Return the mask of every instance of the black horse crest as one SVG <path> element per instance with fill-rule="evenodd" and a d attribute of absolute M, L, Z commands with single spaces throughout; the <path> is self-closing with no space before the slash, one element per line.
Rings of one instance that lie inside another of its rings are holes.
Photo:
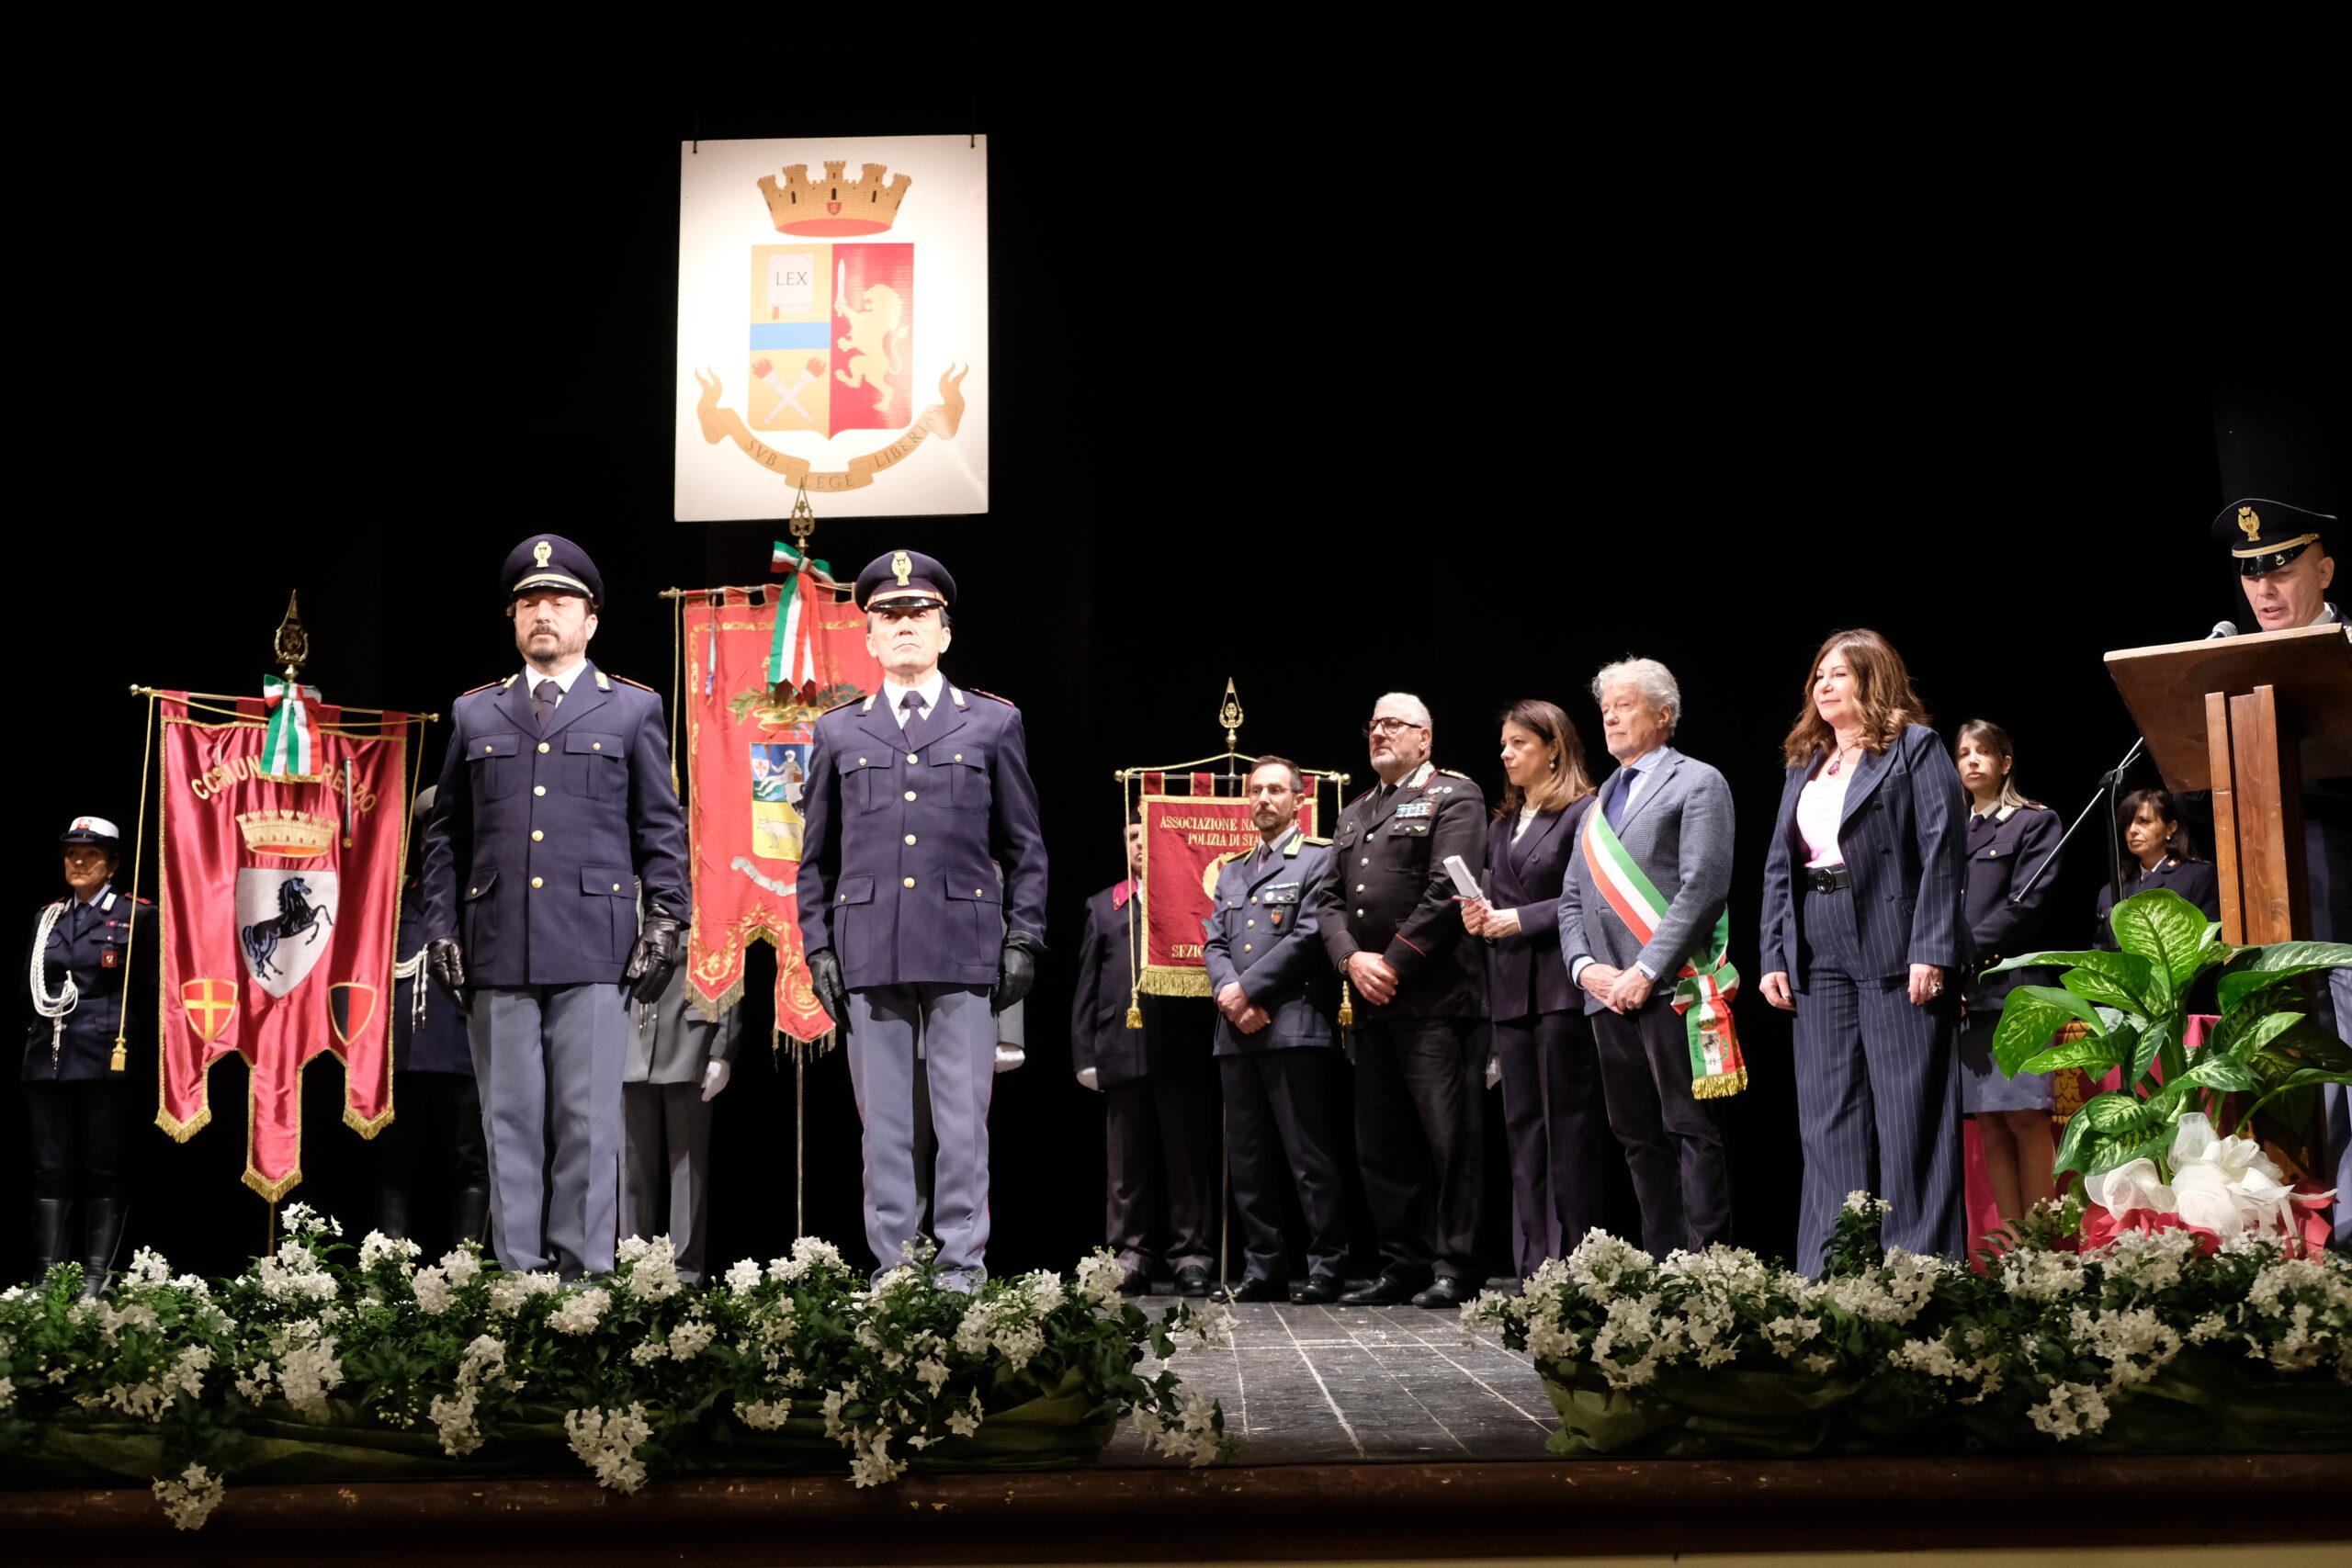
<path fill-rule="evenodd" d="M 301 876 L 289 876 L 277 887 L 277 916 L 243 927 L 240 936 L 254 976 L 265 982 L 283 968 L 271 961 L 280 943 L 303 936 L 306 946 L 316 942 L 322 926 L 333 928 L 332 910 L 324 905 L 311 903 L 311 889 Z"/>

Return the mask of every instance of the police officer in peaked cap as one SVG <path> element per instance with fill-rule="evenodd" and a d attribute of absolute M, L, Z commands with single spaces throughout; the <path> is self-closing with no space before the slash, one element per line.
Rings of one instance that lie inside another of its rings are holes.
<path fill-rule="evenodd" d="M 83 1297 L 95 1297 L 105 1288 L 119 1250 L 128 1213 L 127 1134 L 140 1120 L 140 1089 L 152 1084 L 157 933 L 153 905 L 113 887 L 121 855 L 120 829 L 107 818 L 75 817 L 58 840 L 68 894 L 41 908 L 33 923 L 29 961 L 16 971 L 28 986 L 30 1017 L 21 1070 L 34 1171 L 34 1277 L 78 1256 L 84 1266 Z M 137 1074 L 127 1069 L 133 1049 L 144 1063 Z M 113 1055 L 119 1035 L 126 1056 L 119 1066 Z"/>
<path fill-rule="evenodd" d="M 2329 596 L 2336 568 L 2329 547 L 2339 535 L 2338 518 L 2272 500 L 2248 497 L 2226 505 L 2212 522 L 2212 535 L 2228 548 L 2259 632 L 2335 625 L 2352 637 L 2352 620 Z M 2301 795 L 2311 930 L 2296 934 L 2322 941 L 2352 941 L 2352 779 L 2305 778 Z M 2325 1152 L 2322 1179 L 2331 1181 L 2339 1193 L 2352 1193 L 2352 1093 L 2340 1086 L 2324 1086 Z M 2352 968 L 2330 970 L 2330 1005 L 2339 1036 L 2352 1032 Z M 2339 1249 L 2352 1248 L 2352 1200 L 2340 1196 L 2335 1208 L 2334 1240 Z"/>
<path fill-rule="evenodd" d="M 920 1043 L 936 1147 L 929 1229 L 944 1280 L 967 1289 L 982 1278 L 989 1226 L 988 1116 L 997 1035 L 992 1016 L 1027 993 L 1043 944 L 1047 868 L 1020 711 L 1005 700 L 948 683 L 940 671 L 956 586 L 941 562 L 899 549 L 876 558 L 857 577 L 854 601 L 867 616 L 867 646 L 885 671 L 881 691 L 823 714 L 815 724 L 797 899 L 812 985 L 826 1010 L 847 1030 L 847 1055 L 864 1127 L 866 1237 L 881 1269 L 898 1264 L 907 1245 L 926 1233 L 916 1169 L 915 1062 Z"/>
<path fill-rule="evenodd" d="M 599 670 L 585 653 L 597 626 L 604 583 L 587 552 L 559 535 L 533 534 L 508 556 L 502 580 L 523 669 L 458 697 L 426 841 L 424 933 L 431 978 L 469 1008 L 469 1038 L 489 1147 L 492 1242 L 501 1264 L 512 1272 L 555 1268 L 568 1280 L 613 1267 L 622 1135 L 622 1077 L 631 1025 L 627 1001 L 656 998 L 683 955 L 690 909 L 684 824 L 672 782 L 661 697 L 650 688 Z"/>

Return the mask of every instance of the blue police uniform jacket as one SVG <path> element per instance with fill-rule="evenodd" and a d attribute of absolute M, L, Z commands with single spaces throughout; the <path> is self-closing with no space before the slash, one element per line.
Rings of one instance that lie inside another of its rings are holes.
<path fill-rule="evenodd" d="M 69 895 L 63 901 L 40 958 L 45 993 L 55 998 L 69 976 L 78 991 L 77 1006 L 65 1017 L 62 1036 L 51 1020 L 35 1013 L 30 1018 L 21 1074 L 24 1082 L 131 1077 L 110 1071 L 111 1056 L 127 997 L 131 1014 L 125 1038 L 127 1052 L 141 1053 L 153 1042 L 158 928 L 153 903 L 107 888 L 85 906 Z M 29 978 L 32 942 L 39 938 L 39 913 L 28 935 L 26 961 L 17 971 L 22 985 Z M 131 962 L 137 962 L 142 981 L 135 987 L 125 986 Z M 130 942 L 133 919 L 137 920 L 137 942 Z M 30 990 L 23 993 L 30 1012 Z"/>
<path fill-rule="evenodd" d="M 395 977 L 391 1010 L 394 1072 L 422 1072 L 473 1076 L 466 1017 L 452 1000 L 436 988 L 421 968 L 413 975 Z M 405 887 L 395 946 L 396 958 L 404 964 L 417 958 L 424 945 L 421 880 Z"/>
<path fill-rule="evenodd" d="M 1047 865 L 1020 711 L 1009 702 L 944 682 L 922 735 L 910 750 L 897 717 L 872 696 L 829 711 L 816 721 L 804 808 L 804 855 L 797 881 L 798 907 L 806 949 L 832 948 L 850 988 L 916 984 L 994 985 L 1008 931 L 1044 941 Z"/>
<path fill-rule="evenodd" d="M 426 843 L 423 934 L 427 941 L 457 937 L 471 984 L 499 987 L 618 983 L 636 938 L 639 882 L 647 903 L 687 922 L 691 913 L 684 819 L 672 782 L 661 698 L 648 687 L 605 675 L 589 662 L 540 729 L 521 672 L 458 698 Z"/>
<path fill-rule="evenodd" d="M 1996 1010 L 2018 985 L 2055 985 L 2055 970 L 2007 970 L 1985 976 L 1982 969 L 2041 946 L 2040 933 L 2061 866 L 2053 854 L 2064 835 L 2058 814 L 2041 806 L 2025 805 L 1971 816 L 1966 829 L 1968 865 L 1964 888 L 1964 910 L 1976 951 L 1962 998 L 1970 1010 Z M 2040 871 L 2039 877 L 2019 900 L 2015 892 Z"/>
<path fill-rule="evenodd" d="M 1309 838 L 1294 827 L 1263 859 L 1252 849 L 1222 860 L 1216 868 L 1211 916 L 1204 921 L 1204 954 L 1213 996 L 1238 981 L 1252 1004 L 1272 1015 L 1266 1028 L 1247 1035 L 1220 1012 L 1216 1019 L 1214 1055 L 1226 1057 L 1277 1049 L 1337 1045 L 1338 977 L 1317 932 L 1314 898 L 1333 866 L 1329 840 Z"/>
<path fill-rule="evenodd" d="M 1106 1089 L 1144 1077 L 1151 1071 L 1150 1047 L 1156 1010 L 1144 1008 L 1135 987 L 1141 969 L 1142 907 L 1129 880 L 1089 897 L 1078 958 L 1070 1031 L 1073 1070 L 1095 1069 L 1098 1088 Z M 1144 1019 L 1144 1028 L 1125 1028 L 1126 1010 L 1132 997 Z"/>

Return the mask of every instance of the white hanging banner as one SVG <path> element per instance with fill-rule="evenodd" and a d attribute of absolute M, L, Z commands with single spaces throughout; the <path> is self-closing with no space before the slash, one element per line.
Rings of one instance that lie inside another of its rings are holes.
<path fill-rule="evenodd" d="M 987 513 L 989 406 L 986 141 L 959 135 L 798 141 L 707 141 L 682 144 L 674 513 L 680 522 L 783 518 L 804 483 L 820 517 Z"/>

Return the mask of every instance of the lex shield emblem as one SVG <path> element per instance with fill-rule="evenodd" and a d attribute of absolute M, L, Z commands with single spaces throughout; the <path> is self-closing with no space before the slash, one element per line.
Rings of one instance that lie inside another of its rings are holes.
<path fill-rule="evenodd" d="M 363 1034 L 372 1021 L 379 995 L 379 987 L 360 982 L 340 982 L 331 987 L 329 993 L 330 1010 L 334 1032 L 339 1042 L 348 1048 L 356 1037 Z"/>

